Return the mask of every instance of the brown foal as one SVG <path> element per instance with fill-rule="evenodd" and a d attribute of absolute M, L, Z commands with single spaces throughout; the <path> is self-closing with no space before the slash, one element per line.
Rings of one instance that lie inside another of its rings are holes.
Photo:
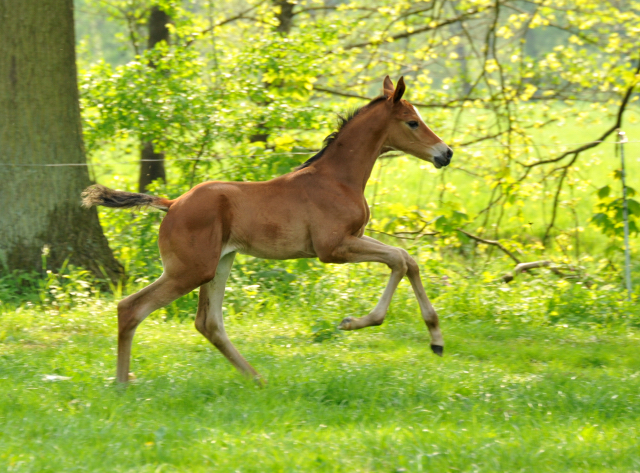
<path fill-rule="evenodd" d="M 449 164 L 453 152 L 427 126 L 416 109 L 402 98 L 406 86 L 402 77 L 395 88 L 387 75 L 383 85 L 383 95 L 357 111 L 319 153 L 293 172 L 266 182 L 204 182 L 173 201 L 149 195 L 114 191 L 98 185 L 88 188 L 83 194 L 85 206 L 133 207 L 147 205 L 168 211 L 160 227 L 158 243 L 165 271 L 158 280 L 118 303 L 118 346 L 117 381 L 128 382 L 132 340 L 137 326 L 152 312 L 199 287 L 199 300 L 195 324 L 197 329 L 220 350 L 239 371 L 254 379 L 260 376 L 231 343 L 224 329 L 222 306 L 226 283 L 236 252 L 271 259 L 317 258 L 326 263 L 373 262 L 385 263 L 391 270 L 390 279 L 378 303 L 368 315 L 358 318 L 347 317 L 340 323 L 339 329 L 352 330 L 382 324 L 394 293 L 403 275 L 408 277 L 431 337 L 431 347 L 434 353 L 442 356 L 444 344 L 436 313 L 423 288 L 417 263 L 405 250 L 384 244 L 364 235 L 370 212 L 363 192 L 378 156 L 387 151 L 398 150 L 433 163 L 437 169 Z"/>

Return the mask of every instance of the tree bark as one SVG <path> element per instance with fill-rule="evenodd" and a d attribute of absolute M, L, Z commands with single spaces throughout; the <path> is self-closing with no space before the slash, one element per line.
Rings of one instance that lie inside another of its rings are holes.
<path fill-rule="evenodd" d="M 282 36 L 286 36 L 290 33 L 293 22 L 293 9 L 295 5 L 288 0 L 273 0 L 273 5 L 280 8 L 279 12 L 276 15 L 278 22 L 276 29 Z M 266 143 L 270 135 L 270 130 L 266 128 L 264 123 L 259 123 L 257 127 L 257 132 L 249 136 L 249 140 L 251 143 L 260 142 L 264 142 Z M 269 88 L 273 86 L 271 83 L 266 83 L 266 87 Z M 264 105 L 268 105 L 268 101 L 262 104 Z"/>
<path fill-rule="evenodd" d="M 290 2 L 287 0 L 274 0 L 274 4 L 280 7 L 280 10 L 277 16 L 279 23 L 277 31 L 285 36 L 289 34 L 292 26 L 293 14 L 293 9 L 295 4 Z"/>
<path fill-rule="evenodd" d="M 156 44 L 162 41 L 169 43 L 169 30 L 167 26 L 171 20 L 168 14 L 157 6 L 153 6 L 151 10 L 148 23 L 148 35 L 147 48 L 150 49 L 154 48 Z"/>
<path fill-rule="evenodd" d="M 164 158 L 164 153 L 156 152 L 152 141 L 142 142 L 139 181 L 139 192 L 145 192 L 150 183 L 158 179 L 166 180 L 166 174 Z M 169 42 L 169 30 L 166 25 L 170 22 L 170 17 L 162 10 L 158 6 L 154 6 L 151 10 L 148 23 L 148 38 L 147 45 L 148 49 L 154 48 L 161 41 Z"/>
<path fill-rule="evenodd" d="M 139 183 L 139 192 L 145 192 L 150 183 L 158 179 L 166 180 L 166 174 L 164 162 L 165 155 L 162 153 L 156 152 L 152 141 L 142 142 L 141 151 Z"/>
<path fill-rule="evenodd" d="M 83 267 L 100 276 L 106 275 L 114 281 L 122 275 L 123 268 L 114 258 L 101 229 L 96 210 L 80 208 L 80 194 L 90 183 L 82 139 L 75 57 L 73 0 L 0 0 L 0 134 L 0 271 L 43 270 L 43 247 L 48 270 L 59 268 L 65 261 Z"/>

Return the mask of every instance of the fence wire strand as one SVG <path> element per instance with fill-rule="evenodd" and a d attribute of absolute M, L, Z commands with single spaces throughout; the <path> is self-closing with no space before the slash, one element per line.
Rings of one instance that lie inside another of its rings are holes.
<path fill-rule="evenodd" d="M 201 157 L 185 158 L 157 159 L 140 159 L 132 161 L 122 161 L 107 163 L 48 163 L 44 164 L 34 163 L 0 163 L 1 167 L 71 167 L 94 166 L 129 165 L 138 164 L 142 162 L 154 162 L 161 161 L 168 163 L 182 161 L 215 162 L 235 158 L 258 158 L 274 156 L 284 156 L 303 155 L 308 156 L 318 152 L 318 150 L 309 150 L 311 151 L 291 152 L 278 152 L 258 154 L 242 155 L 233 155 L 222 157 L 205 158 Z M 451 146 L 454 150 L 485 149 L 508 148 L 551 147 L 581 146 L 590 144 L 607 143 L 617 145 L 621 143 L 617 141 L 609 142 L 600 140 L 596 141 L 577 143 L 526 144 L 508 145 L 455 146 Z M 389 158 L 402 156 L 404 154 L 396 154 L 387 156 Z M 640 143 L 640 141 L 627 141 L 624 143 Z"/>

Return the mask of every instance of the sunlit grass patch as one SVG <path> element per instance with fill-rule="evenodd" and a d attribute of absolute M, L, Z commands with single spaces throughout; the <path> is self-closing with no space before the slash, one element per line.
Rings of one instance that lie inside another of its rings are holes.
<path fill-rule="evenodd" d="M 640 467 L 637 425 L 640 419 L 640 349 L 638 333 L 626 325 L 603 328 L 555 327 L 454 318 L 443 321 L 447 344 L 444 359 L 430 353 L 427 332 L 415 308 L 401 298 L 383 326 L 316 341 L 304 307 L 291 302 L 278 312 L 229 317 L 228 331 L 236 346 L 269 382 L 263 389 L 246 380 L 187 322 L 152 317 L 140 326 L 134 343 L 133 364 L 136 379 L 127 389 L 113 384 L 115 360 L 115 303 L 101 303 L 61 314 L 33 309 L 1 313 L 0 324 L 9 329 L 0 344 L 0 465 L 9 471 L 352 471 L 457 471 L 632 471 Z M 342 314 L 326 313 L 338 323 Z"/>

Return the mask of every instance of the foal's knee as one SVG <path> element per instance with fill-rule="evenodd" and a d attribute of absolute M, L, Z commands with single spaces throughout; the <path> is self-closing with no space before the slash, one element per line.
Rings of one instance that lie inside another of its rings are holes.
<path fill-rule="evenodd" d="M 406 250 L 402 249 L 404 259 L 407 266 L 407 274 L 410 276 L 415 275 L 419 275 L 419 267 L 416 261 L 409 254 Z"/>
<path fill-rule="evenodd" d="M 195 326 L 198 331 L 203 335 L 208 338 L 215 336 L 215 327 L 212 327 L 212 325 L 208 319 L 206 310 L 204 313 L 201 308 L 199 308 L 195 321 Z M 205 308 L 208 310 L 208 307 Z"/>
<path fill-rule="evenodd" d="M 395 261 L 396 267 L 391 268 L 400 270 L 403 275 L 407 274 L 408 272 L 412 271 L 412 262 L 417 268 L 417 265 L 409 255 L 407 251 L 398 247 L 398 258 L 396 262 Z"/>
<path fill-rule="evenodd" d="M 218 346 L 224 342 L 224 331 L 220 329 L 218 325 L 211 322 L 209 318 L 205 316 L 203 317 L 197 316 L 195 322 L 195 326 L 198 331 L 212 342 L 216 346 Z"/>

